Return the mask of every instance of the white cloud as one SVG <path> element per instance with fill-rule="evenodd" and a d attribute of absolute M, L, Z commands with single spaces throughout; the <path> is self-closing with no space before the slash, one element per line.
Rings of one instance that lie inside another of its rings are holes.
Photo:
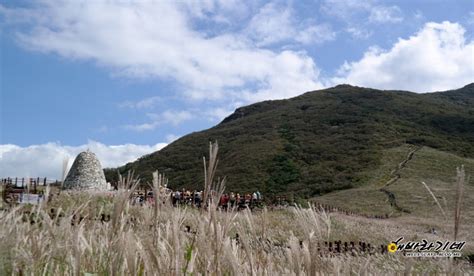
<path fill-rule="evenodd" d="M 366 19 L 373 23 L 382 23 L 389 22 L 393 23 L 400 22 L 403 18 L 401 9 L 395 5 L 389 6 L 381 4 L 380 1 L 374 0 L 363 1 L 357 0 L 323 0 L 321 7 L 322 11 L 328 14 L 336 17 L 347 22 L 353 22 L 357 20 L 363 21 Z"/>
<path fill-rule="evenodd" d="M 252 3 L 236 0 L 207 0 L 203 1 L 178 1 L 181 6 L 190 14 L 194 17 L 200 20 L 211 21 L 224 24 L 231 24 L 235 21 L 241 20 L 247 17 L 249 12 L 253 9 Z"/>
<path fill-rule="evenodd" d="M 304 44 L 321 43 L 335 39 L 336 34 L 328 24 L 317 25 L 306 22 L 298 22 L 293 10 L 290 6 L 282 6 L 274 2 L 270 2 L 262 7 L 256 15 L 252 17 L 251 21 L 247 27 L 247 31 L 252 39 L 255 40 L 258 45 L 264 46 L 282 42 L 290 42 L 295 41 Z"/>
<path fill-rule="evenodd" d="M 126 129 L 127 129 L 140 132 L 145 131 L 153 130 L 157 128 L 159 124 L 159 122 L 155 121 L 153 122 L 137 124 L 130 124 L 123 127 Z"/>
<path fill-rule="evenodd" d="M 169 110 L 159 113 L 148 113 L 147 116 L 151 121 L 140 124 L 127 125 L 123 128 L 140 132 L 153 130 L 164 124 L 170 124 L 174 126 L 179 126 L 184 122 L 192 120 L 197 118 L 202 119 L 206 119 L 211 122 L 215 123 L 220 121 L 229 115 L 238 107 L 239 107 L 245 104 L 242 102 L 232 102 L 219 106 L 208 106 L 204 109 L 194 108 L 187 110 L 183 110 L 179 111 L 175 110 Z M 181 136 L 171 135 L 165 139 L 169 142 Z M 250 98 L 252 96 L 256 96 L 256 94 L 249 93 L 247 96 Z M 265 97 L 265 95 L 261 95 L 257 94 L 257 96 Z M 249 101 L 253 101 L 255 99 L 249 99 Z"/>
<path fill-rule="evenodd" d="M 171 124 L 176 126 L 184 122 L 192 119 L 193 115 L 190 111 L 186 110 L 177 111 L 173 110 L 167 110 L 159 114 L 155 113 L 148 113 L 147 116 L 152 120 L 146 123 L 135 125 L 128 125 L 124 128 L 139 131 L 143 131 L 152 130 L 156 129 L 159 125 L 166 124 Z"/>
<path fill-rule="evenodd" d="M 181 137 L 181 136 L 173 134 L 167 134 L 166 137 L 166 141 L 169 143 L 171 143 L 175 141 Z"/>
<path fill-rule="evenodd" d="M 361 60 L 344 64 L 340 69 L 340 76 L 333 79 L 333 83 L 348 83 L 363 86 L 384 89 L 402 89 L 420 92 L 446 90 L 462 86 L 474 81 L 474 41 L 465 41 L 464 35 L 465 31 L 463 27 L 456 23 L 445 22 L 439 23 L 429 22 L 419 32 L 407 39 L 399 39 L 391 49 L 385 51 L 374 46 L 366 52 Z"/>
<path fill-rule="evenodd" d="M 355 38 L 358 39 L 366 39 L 370 37 L 372 33 L 370 24 L 391 23 L 397 23 L 403 21 L 403 11 L 396 5 L 389 6 L 379 3 L 382 1 L 372 0 L 363 1 L 357 0 L 324 0 L 321 5 L 321 10 L 327 14 L 345 22 L 348 26 L 344 29 Z"/>
<path fill-rule="evenodd" d="M 146 78 L 151 77 L 177 81 L 179 88 L 187 99 L 207 99 L 214 100 L 252 98 L 247 96 L 256 90 L 253 98 L 259 99 L 263 92 L 271 98 L 279 98 L 296 95 L 305 90 L 317 89 L 323 87 L 318 79 L 318 69 L 312 58 L 303 52 L 262 49 L 244 34 L 236 32 L 219 33 L 214 35 L 196 29 L 192 23 L 211 12 L 213 20 L 220 14 L 228 11 L 239 2 L 237 1 L 227 5 L 220 1 L 211 1 L 209 5 L 200 4 L 195 6 L 174 1 L 61 1 L 45 0 L 37 3 L 31 8 L 17 12 L 23 16 L 29 17 L 25 21 L 34 23 L 16 29 L 17 38 L 24 47 L 37 51 L 56 54 L 66 58 L 92 61 L 104 67 L 111 68 L 116 73 L 131 77 Z M 326 33 L 332 34 L 328 29 L 309 29 L 320 41 Z M 1 13 L 14 14 L 17 10 L 2 8 Z M 309 42 L 311 38 L 300 35 L 300 41 Z M 292 70 L 284 70 L 287 60 Z M 142 125 L 142 129 L 150 129 L 152 125 Z M 302 83 L 306 84 L 302 90 Z"/>
<path fill-rule="evenodd" d="M 351 26 L 353 27 L 348 27 L 346 30 L 348 33 L 352 35 L 352 37 L 356 38 L 357 39 L 367 39 L 374 33 L 364 28 L 357 27 Z"/>
<path fill-rule="evenodd" d="M 413 16 L 415 20 L 419 20 L 420 21 L 425 19 L 425 17 L 422 11 L 418 10 L 416 10 L 413 14 Z"/>
<path fill-rule="evenodd" d="M 474 24 L 474 11 L 470 11 L 467 17 L 467 24 L 472 25 Z"/>
<path fill-rule="evenodd" d="M 228 108 L 218 107 L 216 108 L 211 108 L 207 111 L 205 112 L 205 116 L 212 122 L 219 122 L 231 114 L 232 114 L 236 107 Z"/>
<path fill-rule="evenodd" d="M 268 3 L 260 9 L 259 13 L 254 16 L 247 27 L 250 34 L 253 39 L 257 40 L 260 45 L 266 45 L 286 40 L 292 35 L 294 31 L 290 7 L 281 7 L 274 3 Z"/>
<path fill-rule="evenodd" d="M 396 23 L 402 21 L 403 19 L 400 8 L 397 6 L 375 6 L 370 9 L 369 21 L 373 22 L 384 23 Z"/>
<path fill-rule="evenodd" d="M 334 32 L 330 26 L 331 25 L 324 24 L 320 24 L 322 25 L 316 25 L 310 26 L 296 34 L 295 39 L 297 41 L 303 44 L 322 43 L 326 41 L 330 41 L 335 39 L 336 37 L 336 32 Z"/>
<path fill-rule="evenodd" d="M 96 154 L 103 167 L 115 167 L 120 166 L 135 160 L 140 157 L 158 150 L 166 146 L 166 143 L 159 143 L 155 145 L 138 145 L 134 144 L 114 145 L 107 145 L 94 141 L 89 141 L 88 144 L 77 146 L 65 146 L 58 143 L 49 143 L 24 147 L 8 144 L 0 145 L 0 177 L 46 177 L 54 179 L 60 179 L 62 174 L 62 165 L 65 158 L 69 159 L 69 166 L 71 166 L 74 159 L 77 154 L 88 149 Z"/>
<path fill-rule="evenodd" d="M 345 21 L 351 21 L 354 17 L 359 15 L 359 13 L 364 12 L 370 11 L 374 1 L 345 0 L 323 0 L 321 6 L 321 10 L 326 13 L 330 15 L 334 16 Z"/>
<path fill-rule="evenodd" d="M 134 101 L 126 101 L 118 104 L 119 107 L 124 108 L 141 109 L 145 109 L 153 107 L 158 103 L 163 101 L 162 97 L 158 96 L 152 96 L 154 97 L 149 97 L 138 101 L 132 102 Z"/>
<path fill-rule="evenodd" d="M 177 111 L 167 110 L 157 117 L 157 119 L 161 119 L 174 125 L 178 125 L 185 121 L 189 120 L 193 118 L 193 116 L 190 112 L 185 110 L 179 111 Z"/>

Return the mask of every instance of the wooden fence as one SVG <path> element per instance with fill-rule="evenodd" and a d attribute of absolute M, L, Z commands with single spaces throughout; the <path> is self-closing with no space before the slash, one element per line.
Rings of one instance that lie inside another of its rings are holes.
<path fill-rule="evenodd" d="M 387 219 L 389 218 L 389 214 L 376 215 L 372 215 L 360 213 L 338 207 L 333 206 L 326 204 L 318 203 L 314 203 L 317 207 L 322 209 L 327 212 L 336 212 L 351 216 L 357 216 L 375 219 Z"/>
<path fill-rule="evenodd" d="M 17 187 L 26 187 L 28 184 L 30 187 L 40 185 L 45 186 L 49 184 L 50 185 L 60 185 L 61 181 L 54 179 L 49 179 L 45 177 L 38 177 L 34 178 L 28 177 L 16 177 L 12 178 L 8 177 L 9 178 L 1 178 L 0 180 L 0 184 L 3 185 L 13 185 Z"/>
<path fill-rule="evenodd" d="M 338 240 L 334 241 L 317 241 L 316 249 L 321 257 L 330 257 L 345 254 L 349 254 L 353 256 L 360 255 L 385 254 L 388 252 L 387 248 L 387 244 L 376 245 L 363 241 L 346 241 Z M 71 225 L 76 225 L 80 223 L 84 220 L 93 221 L 97 221 L 103 223 L 109 223 L 112 217 L 108 214 L 100 214 L 100 216 L 93 218 L 74 215 L 71 219 Z M 26 211 L 22 213 L 24 214 L 23 221 L 33 224 L 37 223 L 41 221 L 41 217 L 37 218 L 36 214 Z M 63 214 L 57 212 L 56 208 L 52 208 L 47 212 L 51 219 L 62 219 L 64 218 Z M 268 245 L 280 248 L 290 248 L 287 244 L 274 243 L 267 239 L 267 240 L 260 241 Z M 191 235 L 196 235 L 197 231 L 192 229 L 190 225 L 184 225 L 182 231 Z M 240 244 L 240 237 L 237 232 L 236 235 L 231 238 Z M 137 221 L 134 217 L 130 217 L 128 223 L 136 223 Z M 301 239 L 299 242 L 300 247 L 303 248 L 304 243 Z"/>
<path fill-rule="evenodd" d="M 3 201 L 8 204 L 14 204 L 19 202 L 23 194 L 38 194 L 43 192 L 43 189 L 37 187 L 43 187 L 47 185 L 54 186 L 60 186 L 61 182 L 57 180 L 37 177 L 35 178 L 16 177 L 14 178 L 1 178 L 0 180 L 1 196 Z"/>

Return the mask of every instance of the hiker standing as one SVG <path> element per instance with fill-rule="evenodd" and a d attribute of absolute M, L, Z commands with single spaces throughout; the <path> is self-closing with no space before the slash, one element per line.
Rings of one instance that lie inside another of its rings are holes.
<path fill-rule="evenodd" d="M 235 194 L 232 192 L 231 191 L 229 199 L 231 207 L 234 207 L 235 201 Z"/>

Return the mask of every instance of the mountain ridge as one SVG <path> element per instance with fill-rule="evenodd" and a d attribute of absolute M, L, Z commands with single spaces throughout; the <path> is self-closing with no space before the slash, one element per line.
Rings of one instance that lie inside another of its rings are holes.
<path fill-rule="evenodd" d="M 418 94 L 406 91 L 382 90 L 344 85 L 321 90 L 311 91 L 290 99 L 265 101 L 238 108 L 214 127 L 184 136 L 159 151 L 142 157 L 119 168 L 119 171 L 134 170 L 147 181 L 151 176 L 151 172 L 157 169 L 169 176 L 171 187 L 200 188 L 202 181 L 202 156 L 206 156 L 208 141 L 217 140 L 221 148 L 219 174 L 227 176 L 229 190 L 249 191 L 257 189 L 272 194 L 295 193 L 304 197 L 309 197 L 335 190 L 360 186 L 367 182 L 367 171 L 379 165 L 381 150 L 402 145 L 406 143 L 426 146 L 472 158 L 474 154 L 474 82 L 459 89 L 440 92 Z M 117 173 L 112 170 L 106 170 L 108 179 L 112 180 Z"/>

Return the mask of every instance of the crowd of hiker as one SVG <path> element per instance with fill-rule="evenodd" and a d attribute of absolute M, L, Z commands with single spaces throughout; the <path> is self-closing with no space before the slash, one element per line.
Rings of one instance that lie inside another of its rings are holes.
<path fill-rule="evenodd" d="M 233 192 L 229 193 L 223 193 L 218 201 L 218 206 L 223 209 L 232 208 L 236 208 L 241 209 L 257 207 L 262 205 L 263 201 L 263 195 L 258 191 L 242 194 Z M 158 197 L 161 202 L 165 204 L 167 200 L 174 206 L 186 206 L 201 207 L 203 203 L 204 192 L 195 190 L 191 191 L 184 189 L 175 191 L 168 189 L 160 192 L 161 193 Z M 146 201 L 150 203 L 155 203 L 155 198 L 152 191 L 144 192 L 136 192 L 134 196 L 134 204 L 142 204 Z M 209 199 L 215 197 L 215 194 L 209 195 Z"/>
<path fill-rule="evenodd" d="M 240 209 L 250 207 L 250 208 L 255 207 L 261 205 L 263 198 L 260 192 L 258 191 L 257 191 L 253 193 L 247 193 L 240 195 L 240 193 L 235 193 L 231 192 L 230 194 L 225 193 L 220 197 L 219 204 L 222 208 L 230 208 L 237 207 Z"/>

